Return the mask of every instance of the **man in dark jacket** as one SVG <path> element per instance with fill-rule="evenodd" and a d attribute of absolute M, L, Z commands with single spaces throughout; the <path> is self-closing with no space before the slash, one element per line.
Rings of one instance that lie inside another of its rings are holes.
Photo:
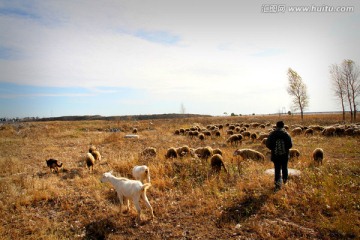
<path fill-rule="evenodd" d="M 275 174 L 275 190 L 279 190 L 281 187 L 281 171 L 282 173 L 282 178 L 284 185 L 288 178 L 288 170 L 289 150 L 292 146 L 292 140 L 289 134 L 285 131 L 284 126 L 284 122 L 279 120 L 276 124 L 276 129 L 272 132 L 270 134 L 266 142 L 266 146 L 271 150 L 271 160 L 274 164 Z"/>

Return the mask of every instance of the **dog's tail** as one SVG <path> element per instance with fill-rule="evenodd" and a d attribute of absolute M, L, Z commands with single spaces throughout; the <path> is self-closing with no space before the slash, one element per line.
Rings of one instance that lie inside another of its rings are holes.
<path fill-rule="evenodd" d="M 147 183 L 143 184 L 143 185 L 141 189 L 141 191 L 146 192 L 147 189 L 151 187 L 151 183 Z"/>
<path fill-rule="evenodd" d="M 62 167 L 63 163 L 61 162 L 60 164 L 56 163 L 57 167 Z"/>

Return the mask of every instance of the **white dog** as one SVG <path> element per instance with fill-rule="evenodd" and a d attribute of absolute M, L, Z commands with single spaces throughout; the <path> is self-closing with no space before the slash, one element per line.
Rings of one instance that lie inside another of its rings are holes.
<path fill-rule="evenodd" d="M 122 213 L 122 206 L 125 200 L 127 203 L 127 210 L 129 210 L 129 199 L 132 199 L 138 214 L 138 219 L 141 220 L 141 210 L 139 202 L 140 198 L 143 198 L 147 207 L 151 210 L 151 218 L 154 218 L 153 210 L 150 204 L 146 195 L 146 190 L 152 185 L 149 183 L 142 184 L 139 180 L 131 180 L 126 178 L 113 176 L 112 171 L 104 173 L 101 179 L 101 182 L 109 182 L 115 187 L 118 197 L 120 201 L 120 210 Z"/>

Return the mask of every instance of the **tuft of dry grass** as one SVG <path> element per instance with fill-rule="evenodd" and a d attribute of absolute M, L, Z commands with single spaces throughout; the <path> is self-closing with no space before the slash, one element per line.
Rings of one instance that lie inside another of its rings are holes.
<path fill-rule="evenodd" d="M 3 239 L 135 239 L 143 238 L 154 239 L 194 238 L 207 239 L 350 239 L 360 237 L 360 188 L 360 153 L 358 137 L 325 137 L 317 133 L 309 137 L 301 135 L 293 137 L 294 148 L 300 149 L 300 157 L 289 162 L 289 167 L 301 170 L 301 177 L 291 177 L 281 191 L 273 193 L 273 177 L 265 174 L 265 170 L 273 167 L 269 159 L 263 162 L 235 158 L 232 153 L 238 148 L 252 148 L 265 154 L 268 150 L 258 141 L 245 140 L 237 147 L 226 144 L 225 128 L 220 138 L 209 137 L 204 140 L 174 135 L 174 130 L 196 126 L 203 128 L 211 124 L 242 123 L 271 123 L 266 129 L 248 128 L 252 132 L 265 132 L 278 120 L 279 116 L 244 116 L 240 117 L 215 117 L 163 120 L 145 121 L 93 121 L 13 123 L 0 125 L 0 211 L 2 218 L 0 222 L 0 234 Z M 150 168 L 152 185 L 147 194 L 154 209 L 155 220 L 150 221 L 148 209 L 142 204 L 144 221 L 137 225 L 135 221 L 136 213 L 134 207 L 125 215 L 121 214 L 116 193 L 111 185 L 101 183 L 99 179 L 104 172 L 113 170 L 115 175 L 132 178 L 131 170 L 134 166 L 147 164 Z M 180 159 L 165 159 L 166 148 L 187 145 L 193 148 L 207 146 L 221 149 L 229 175 L 223 171 L 218 175 L 212 173 L 209 162 L 188 156 Z M 306 117 L 305 122 L 300 122 L 298 116 L 281 116 L 287 125 L 327 125 L 341 123 L 341 115 L 315 115 Z M 95 144 L 102 155 L 102 161 L 96 163 L 93 172 L 87 171 L 84 158 L 91 144 Z M 325 153 L 324 164 L 320 166 L 314 165 L 311 154 L 316 147 L 322 147 Z M 63 166 L 58 173 L 50 173 L 45 162 L 50 157 L 63 162 Z M 143 158 L 138 155 L 144 148 L 149 146 L 157 148 L 156 158 Z M 138 127 L 140 139 L 124 139 L 125 134 L 130 134 L 133 127 Z M 122 132 L 108 132 L 113 128 L 119 128 Z"/>

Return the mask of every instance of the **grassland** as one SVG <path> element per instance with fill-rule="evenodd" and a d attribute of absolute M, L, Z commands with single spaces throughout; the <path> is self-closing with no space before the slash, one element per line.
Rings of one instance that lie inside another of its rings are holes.
<path fill-rule="evenodd" d="M 209 124 L 256 122 L 274 124 L 279 116 L 215 117 L 144 121 L 93 121 L 31 122 L 4 124 L 0 126 L 0 239 L 360 239 L 360 137 L 324 137 L 318 133 L 311 137 L 299 136 L 293 137 L 294 148 L 300 149 L 301 157 L 289 162 L 289 167 L 301 170 L 301 177 L 292 177 L 281 191 L 273 193 L 273 176 L 263 174 L 265 170 L 273 167 L 270 159 L 264 162 L 242 161 L 238 170 L 237 161 L 232 155 L 236 147 L 225 144 L 225 133 L 219 138 L 208 138 L 203 141 L 173 134 L 174 130 L 197 125 L 205 127 Z M 143 206 L 143 221 L 139 224 L 135 223 L 136 214 L 134 208 L 126 216 L 119 213 L 119 202 L 111 185 L 100 183 L 99 179 L 104 171 L 113 170 L 115 175 L 130 177 L 132 166 L 146 163 L 151 168 L 152 186 L 148 191 L 148 197 L 154 209 L 155 219 L 150 222 L 148 210 Z M 179 147 L 186 144 L 191 147 L 207 146 L 223 150 L 225 163 L 229 171 L 228 175 L 223 171 L 219 177 L 210 174 L 209 163 L 190 158 L 170 160 L 163 158 L 167 148 L 171 146 Z M 341 115 L 306 116 L 304 123 L 295 116 L 281 116 L 288 126 L 296 124 L 309 125 L 313 124 L 328 125 L 340 122 Z M 102 162 L 96 163 L 93 173 L 87 171 L 83 158 L 91 143 L 96 145 L 103 156 Z M 324 164 L 318 167 L 314 165 L 310 156 L 315 147 L 323 147 L 325 154 Z M 63 162 L 63 168 L 57 173 L 50 173 L 44 161 L 52 157 Z M 142 159 L 138 154 L 147 146 L 157 147 L 158 153 L 157 159 Z M 265 153 L 266 149 L 257 141 L 245 140 L 240 148 L 252 148 Z M 139 129 L 140 139 L 125 139 L 123 135 L 131 133 L 132 126 Z M 121 132 L 108 132 L 112 128 L 120 128 Z M 254 128 L 251 132 L 260 132 L 265 130 Z"/>

